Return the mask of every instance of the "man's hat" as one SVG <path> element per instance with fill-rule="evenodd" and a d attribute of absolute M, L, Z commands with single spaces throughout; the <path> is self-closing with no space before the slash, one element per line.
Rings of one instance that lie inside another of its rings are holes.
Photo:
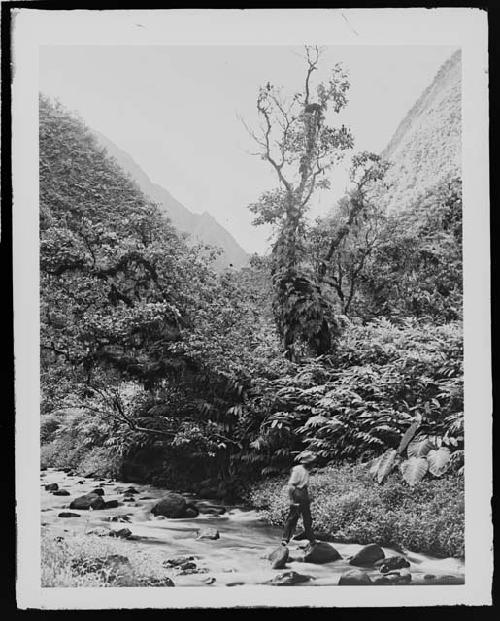
<path fill-rule="evenodd" d="M 313 452 L 309 451 L 304 451 L 300 453 L 299 454 L 295 459 L 295 461 L 299 463 L 306 464 L 314 462 L 316 460 L 316 456 Z"/>

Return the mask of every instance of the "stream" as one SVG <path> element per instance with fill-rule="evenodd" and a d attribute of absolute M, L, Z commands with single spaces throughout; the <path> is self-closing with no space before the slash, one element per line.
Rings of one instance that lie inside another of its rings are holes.
<path fill-rule="evenodd" d="M 264 584 L 283 571 L 293 571 L 313 578 L 305 586 L 337 585 L 341 575 L 355 568 L 350 565 L 348 559 L 364 546 L 353 544 L 332 543 L 343 559 L 321 565 L 300 561 L 305 542 L 292 540 L 289 545 L 290 555 L 294 560 L 288 562 L 285 570 L 272 570 L 267 555 L 281 543 L 281 529 L 271 526 L 254 510 L 239 506 L 227 506 L 225 514 L 219 516 L 202 514 L 194 518 L 156 518 L 149 511 L 168 490 L 149 485 L 107 480 L 98 480 L 71 475 L 49 468 L 41 473 L 41 519 L 43 527 L 55 536 L 61 535 L 68 539 L 72 535 L 79 535 L 93 528 L 102 527 L 118 529 L 128 527 L 135 539 L 128 542 L 132 555 L 134 546 L 143 549 L 154 549 L 165 555 L 165 559 L 186 555 L 197 557 L 197 563 L 206 573 L 177 576 L 174 584 L 181 586 L 206 586 L 207 575 L 214 578 L 213 585 L 220 586 Z M 453 576 L 457 583 L 464 583 L 464 562 L 453 558 L 439 559 L 409 551 L 405 556 L 411 565 L 412 584 L 429 584 L 423 576 L 430 573 L 438 579 L 444 576 Z M 104 500 L 119 500 L 119 506 L 113 509 L 82 511 L 68 509 L 71 500 L 91 491 L 99 486 L 105 490 Z M 197 539 L 199 531 L 207 527 L 216 528 L 221 535 L 217 540 Z M 43 486 L 50 483 L 56 483 L 69 492 L 70 496 L 55 496 Z M 131 485 L 138 491 L 133 502 L 123 502 L 124 496 L 117 488 L 125 489 Z M 106 522 L 105 517 L 127 515 L 131 523 Z M 57 516 L 62 510 L 78 513 L 81 517 L 63 518 Z M 369 577 L 381 576 L 377 569 L 367 569 Z M 187 500 L 204 500 L 216 503 L 213 499 L 202 499 L 183 494 Z M 386 557 L 398 554 L 395 550 L 384 548 Z"/>

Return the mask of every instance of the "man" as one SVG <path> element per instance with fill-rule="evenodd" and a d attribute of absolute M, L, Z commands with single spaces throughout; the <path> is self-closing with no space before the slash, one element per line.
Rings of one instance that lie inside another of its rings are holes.
<path fill-rule="evenodd" d="M 312 527 L 312 519 L 310 509 L 310 501 L 308 491 L 309 471 L 316 458 L 312 452 L 308 451 L 304 451 L 297 460 L 299 464 L 293 467 L 288 484 L 288 494 L 290 505 L 289 512 L 284 526 L 284 530 L 282 540 L 282 545 L 286 546 L 292 537 L 299 518 L 302 514 L 305 536 L 313 546 L 316 542 Z"/>

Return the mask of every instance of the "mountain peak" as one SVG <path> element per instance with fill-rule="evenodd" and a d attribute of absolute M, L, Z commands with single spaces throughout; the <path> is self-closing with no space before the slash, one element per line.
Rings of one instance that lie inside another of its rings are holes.
<path fill-rule="evenodd" d="M 168 216 L 174 226 L 180 231 L 188 234 L 193 243 L 202 242 L 220 248 L 223 252 L 215 261 L 215 269 L 222 270 L 231 265 L 236 268 L 244 267 L 248 264 L 250 256 L 241 247 L 234 238 L 207 210 L 200 214 L 194 213 L 189 210 L 171 195 L 163 186 L 152 182 L 148 176 L 129 154 L 118 147 L 108 138 L 99 132 L 94 132 L 100 143 L 117 162 L 120 167 L 135 181 L 145 195 L 158 205 L 161 211 Z"/>

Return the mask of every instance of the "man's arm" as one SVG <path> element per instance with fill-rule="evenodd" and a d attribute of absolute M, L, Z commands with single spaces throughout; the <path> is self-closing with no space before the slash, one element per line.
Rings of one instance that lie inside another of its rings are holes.
<path fill-rule="evenodd" d="M 290 478 L 288 482 L 287 490 L 289 499 L 291 505 L 298 506 L 299 503 L 295 502 L 294 493 L 296 489 L 296 485 L 298 481 L 298 474 L 295 469 L 293 469 Z"/>

